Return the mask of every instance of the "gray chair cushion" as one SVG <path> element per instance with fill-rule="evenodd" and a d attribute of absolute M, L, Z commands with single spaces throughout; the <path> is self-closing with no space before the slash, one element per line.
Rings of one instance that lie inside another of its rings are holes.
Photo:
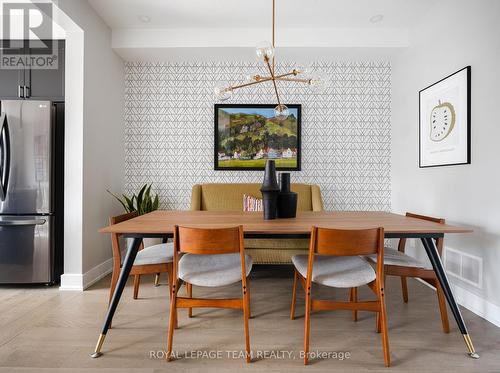
<path fill-rule="evenodd" d="M 184 254 L 179 261 L 178 277 L 188 283 L 198 286 L 212 287 L 223 286 L 235 283 L 241 280 L 241 262 L 239 253 L 232 253 L 228 254 L 205 255 L 189 254 Z M 246 275 L 248 276 L 252 267 L 252 259 L 249 255 L 245 255 Z"/>
<path fill-rule="evenodd" d="M 134 265 L 141 265 L 156 264 L 169 263 L 173 261 L 173 243 L 165 243 L 163 244 L 159 244 L 147 247 L 139 251 L 134 262 Z"/>
<path fill-rule="evenodd" d="M 368 262 L 364 259 L 358 256 L 325 256 L 315 255 L 314 259 L 312 281 L 327 286 L 341 288 L 349 288 L 367 284 L 375 280 L 376 276 L 375 272 Z M 292 257 L 292 261 L 296 269 L 303 277 L 307 276 L 308 255 L 296 255 Z"/>
<path fill-rule="evenodd" d="M 384 265 L 390 265 L 408 267 L 422 268 L 427 269 L 432 269 L 432 267 L 404 253 L 394 249 L 385 246 L 384 251 Z M 367 256 L 368 259 L 375 263 L 377 262 L 377 258 L 376 254 L 372 254 Z"/>

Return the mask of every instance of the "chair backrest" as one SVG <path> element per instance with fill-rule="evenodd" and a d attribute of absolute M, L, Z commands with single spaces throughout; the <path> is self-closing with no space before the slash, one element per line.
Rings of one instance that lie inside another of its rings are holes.
<path fill-rule="evenodd" d="M 112 248 L 112 252 L 114 260 L 121 262 L 121 252 L 119 238 L 119 234 L 114 233 L 111 234 Z M 136 217 L 139 215 L 135 210 L 134 212 L 131 212 L 117 216 L 109 217 L 109 224 L 112 225 L 120 223 Z M 140 248 L 142 250 L 142 244 Z"/>
<path fill-rule="evenodd" d="M 378 279 L 384 279 L 384 266 L 383 262 L 384 248 L 384 230 L 382 227 L 378 228 L 353 230 L 333 229 L 313 227 L 311 233 L 306 282 L 306 288 L 309 293 L 311 287 L 313 268 L 314 254 L 322 255 L 343 256 L 355 256 L 362 255 L 377 254 L 377 262 L 375 271 Z"/>
<path fill-rule="evenodd" d="M 183 227 L 175 226 L 174 235 L 174 244 L 176 252 L 196 254 L 223 254 L 240 252 L 243 248 L 243 227 L 241 226 L 226 228 L 211 229 Z"/>
<path fill-rule="evenodd" d="M 407 211 L 406 216 L 409 217 L 435 222 L 438 223 L 443 224 L 445 223 L 445 219 L 441 218 L 437 218 L 423 215 L 416 214 L 408 212 Z"/>
<path fill-rule="evenodd" d="M 114 225 L 133 218 L 138 216 L 136 215 L 138 215 L 136 211 L 135 211 L 112 217 L 109 218 L 109 221 L 110 225 Z"/>
<path fill-rule="evenodd" d="M 243 226 L 224 228 L 209 229 L 203 228 L 180 227 L 176 225 L 174 228 L 174 244 L 173 267 L 173 293 L 177 292 L 178 284 L 178 267 L 179 253 L 203 255 L 222 254 L 235 253 L 239 252 L 241 265 L 242 277 L 242 283 L 244 290 L 246 287 L 246 270 L 244 246 L 243 235 Z"/>
<path fill-rule="evenodd" d="M 433 222 L 441 224 L 445 224 L 445 219 L 441 218 L 437 218 L 408 212 L 407 211 L 406 216 L 409 217 L 424 220 Z M 439 237 L 435 239 L 439 255 L 443 254 L 442 253 L 444 243 L 444 239 L 443 237 Z M 406 238 L 401 238 L 398 245 L 398 250 L 402 252 L 405 252 Z"/>
<path fill-rule="evenodd" d="M 321 255 L 350 256 L 365 255 L 376 253 L 383 252 L 384 238 L 384 232 L 383 228 L 378 228 L 354 230 L 333 229 L 313 227 L 311 237 L 310 250 L 314 253 Z"/>

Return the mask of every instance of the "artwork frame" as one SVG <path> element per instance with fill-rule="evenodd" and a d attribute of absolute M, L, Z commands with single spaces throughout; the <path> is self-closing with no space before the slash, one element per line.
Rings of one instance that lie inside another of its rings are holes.
<path fill-rule="evenodd" d="M 455 72 L 419 91 L 419 168 L 423 168 L 471 164 L 471 66 L 467 66 Z"/>
<path fill-rule="evenodd" d="M 292 145 L 285 150 L 287 155 L 283 152 L 278 158 L 267 158 L 269 147 L 259 150 L 258 154 L 253 154 L 257 148 L 252 148 L 253 152 L 245 156 L 244 160 L 237 160 L 229 155 L 227 150 L 222 150 L 222 143 L 224 139 L 220 128 L 224 125 L 222 122 L 224 118 L 219 115 L 224 116 L 229 112 L 235 113 L 240 110 L 242 112 L 237 114 L 254 115 L 253 111 L 260 113 L 267 112 L 274 113 L 275 104 L 214 104 L 214 170 L 221 171 L 254 171 L 256 170 L 263 171 L 265 167 L 265 160 L 270 159 L 275 159 L 276 163 L 276 169 L 280 171 L 301 171 L 301 124 L 302 108 L 300 104 L 286 104 L 295 119 L 295 123 L 293 124 L 293 117 L 288 117 L 284 125 L 288 126 L 290 125 L 297 130 L 292 132 L 296 138 Z M 269 125 L 267 122 L 267 118 L 275 122 L 274 118 L 265 116 L 265 123 L 262 128 Z M 291 136 L 287 136 L 287 141 L 292 141 Z M 220 113 L 221 109 L 225 113 Z M 286 139 L 282 136 L 278 138 Z M 259 159 L 255 158 L 261 156 Z M 231 159 L 224 159 L 227 157 Z M 243 164 L 248 163 L 248 165 Z"/>

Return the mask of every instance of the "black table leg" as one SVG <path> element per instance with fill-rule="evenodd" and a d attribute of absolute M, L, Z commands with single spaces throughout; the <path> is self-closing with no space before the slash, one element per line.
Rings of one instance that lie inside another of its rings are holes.
<path fill-rule="evenodd" d="M 128 248 L 120 273 L 119 277 L 110 305 L 109 305 L 104 324 L 93 354 L 91 354 L 91 358 L 96 358 L 102 355 L 100 351 L 105 339 L 108 330 L 111 323 L 118 304 L 132 267 L 142 240 L 142 238 L 133 238 L 132 244 Z"/>
<path fill-rule="evenodd" d="M 479 357 L 475 350 L 465 324 L 459 308 L 454 298 L 450 285 L 435 244 L 432 238 L 422 238 L 421 240 L 442 288 L 445 296 L 462 335 L 469 351 L 468 355 L 473 358 L 478 359 Z"/>

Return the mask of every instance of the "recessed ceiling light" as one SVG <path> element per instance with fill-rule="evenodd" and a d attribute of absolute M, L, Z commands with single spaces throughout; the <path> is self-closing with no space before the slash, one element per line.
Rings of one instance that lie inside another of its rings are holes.
<path fill-rule="evenodd" d="M 151 21 L 151 17 L 146 15 L 139 15 L 138 18 L 141 22 L 145 23 L 149 23 Z"/>
<path fill-rule="evenodd" d="M 370 22 L 373 23 L 377 23 L 381 22 L 384 18 L 384 15 L 380 14 L 376 15 L 374 15 L 374 16 L 370 18 Z"/>

